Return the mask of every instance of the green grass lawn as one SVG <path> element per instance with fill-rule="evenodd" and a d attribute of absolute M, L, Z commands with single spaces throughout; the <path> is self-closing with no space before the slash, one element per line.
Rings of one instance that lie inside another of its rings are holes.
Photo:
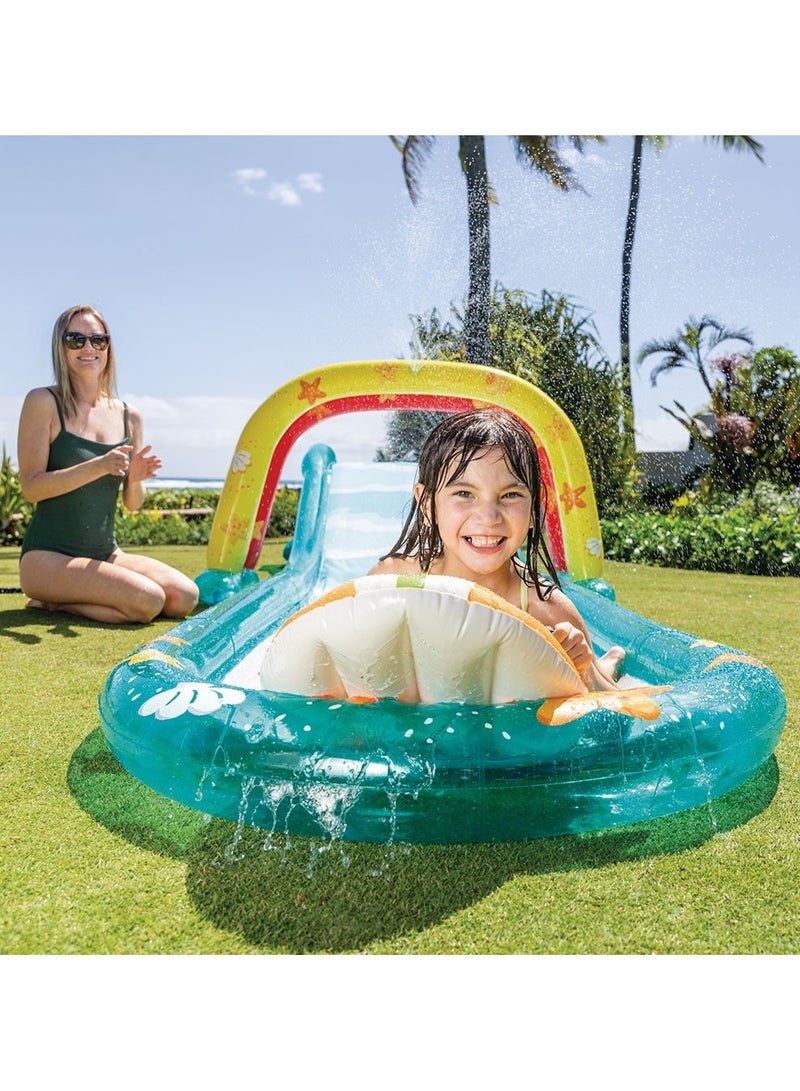
<path fill-rule="evenodd" d="M 789 714 L 776 757 L 739 790 L 705 808 L 645 824 L 596 834 L 508 844 L 394 847 L 348 844 L 320 852 L 320 844 L 299 838 L 264 852 L 264 834 L 203 815 L 155 794 L 128 775 L 110 754 L 100 732 L 96 698 L 111 668 L 136 647 L 173 626 L 162 621 L 143 627 L 108 627 L 58 614 L 26 611 L 21 593 L 0 595 L 0 646 L 2 650 L 2 755 L 0 952 L 7 954 L 228 954 L 245 953 L 498 954 L 792 954 L 800 952 L 798 794 L 799 760 L 797 742 L 800 669 L 795 637 L 800 609 L 800 579 L 731 576 L 608 563 L 606 575 L 622 605 L 667 625 L 740 648 L 761 659 L 776 672 L 786 691 Z M 194 576 L 205 568 L 205 549 L 200 547 L 147 549 Z M 17 587 L 18 549 L 0 549 L 0 587 Z M 264 563 L 280 560 L 281 543 L 268 545 Z"/>

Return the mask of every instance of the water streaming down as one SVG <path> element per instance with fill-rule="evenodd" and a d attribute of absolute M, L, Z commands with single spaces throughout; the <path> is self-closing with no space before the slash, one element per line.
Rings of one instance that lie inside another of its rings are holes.
<path fill-rule="evenodd" d="M 307 814 L 330 844 L 346 840 L 348 814 L 371 782 L 385 780 L 386 844 L 391 846 L 395 838 L 395 819 L 398 794 L 410 791 L 413 797 L 432 783 L 435 766 L 405 748 L 392 754 L 379 746 L 367 755 L 334 756 L 315 748 L 299 762 L 285 779 L 254 775 L 242 779 L 241 804 L 237 816 L 237 828 L 250 823 L 287 837 L 297 823 L 296 810 Z M 408 504 L 415 478 L 415 465 L 403 463 L 388 465 L 377 482 L 372 464 L 332 465 L 324 523 L 325 549 L 309 600 L 366 571 L 393 542 L 399 530 L 398 515 Z M 227 685 L 259 689 L 258 670 L 272 632 L 267 631 L 258 635 L 254 646 L 222 680 Z M 297 728 L 289 712 L 281 712 L 271 721 L 249 725 L 244 737 L 254 747 L 268 737 L 293 742 Z M 219 747 L 213 763 L 204 770 L 196 798 L 202 804 L 204 783 L 209 779 L 215 787 L 220 779 L 237 775 L 241 765 L 227 747 Z M 307 700 L 301 705 L 302 734 L 308 736 L 316 729 L 308 722 L 311 710 L 333 720 L 344 707 L 340 701 L 323 705 Z M 408 727 L 403 736 L 411 739 L 416 729 Z M 426 715 L 423 726 L 428 727 L 434 720 Z"/>

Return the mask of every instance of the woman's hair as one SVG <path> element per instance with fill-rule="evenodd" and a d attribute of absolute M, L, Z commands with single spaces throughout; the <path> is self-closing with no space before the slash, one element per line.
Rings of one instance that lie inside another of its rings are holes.
<path fill-rule="evenodd" d="M 67 362 L 67 351 L 63 341 L 63 337 L 73 319 L 80 314 L 87 314 L 99 321 L 109 338 L 106 366 L 100 377 L 101 394 L 110 399 L 116 394 L 116 372 L 114 348 L 107 322 L 95 308 L 89 305 L 78 305 L 70 308 L 62 313 L 55 322 L 52 338 L 52 355 L 54 375 L 57 388 L 61 396 L 64 410 L 67 417 L 73 417 L 77 411 L 77 405 Z"/>
<path fill-rule="evenodd" d="M 437 524 L 435 497 L 437 490 L 458 478 L 479 452 L 489 448 L 500 448 L 510 470 L 530 491 L 532 498 L 532 525 L 528 531 L 524 562 L 515 556 L 513 562 L 521 578 L 535 589 L 542 600 L 559 582 L 544 534 L 544 521 L 547 504 L 546 488 L 542 479 L 536 445 L 532 435 L 517 417 L 501 409 L 479 409 L 449 415 L 431 430 L 419 451 L 418 482 L 422 487 L 419 498 L 415 498 L 398 540 L 383 558 L 417 556 L 421 571 L 427 571 L 433 560 L 442 553 L 443 547 Z M 540 563 L 553 583 L 543 591 L 538 568 Z"/>

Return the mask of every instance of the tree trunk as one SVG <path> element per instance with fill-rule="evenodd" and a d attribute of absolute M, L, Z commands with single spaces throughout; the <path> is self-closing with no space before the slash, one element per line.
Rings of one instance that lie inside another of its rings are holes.
<path fill-rule="evenodd" d="M 465 320 L 468 361 L 472 363 L 487 365 L 491 363 L 491 349 L 489 320 L 491 291 L 490 276 L 489 194 L 484 136 L 461 136 L 461 159 L 467 183 L 469 251 L 469 284 Z"/>
<path fill-rule="evenodd" d="M 634 146 L 631 170 L 631 181 L 622 257 L 622 275 L 620 317 L 620 351 L 623 411 L 623 423 L 627 444 L 631 453 L 635 450 L 634 423 L 631 372 L 629 326 L 632 255 L 638 209 L 643 142 L 643 136 L 634 136 Z"/>

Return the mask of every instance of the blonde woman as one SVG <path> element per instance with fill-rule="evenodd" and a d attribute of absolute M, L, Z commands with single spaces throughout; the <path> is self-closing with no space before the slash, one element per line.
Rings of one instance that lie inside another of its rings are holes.
<path fill-rule="evenodd" d="M 143 505 L 145 480 L 155 476 L 162 463 L 143 442 L 143 426 L 140 411 L 117 399 L 114 347 L 106 321 L 95 308 L 85 305 L 68 308 L 56 321 L 51 342 L 55 384 L 30 390 L 24 401 L 19 421 L 18 458 L 21 487 L 26 498 L 37 506 L 23 543 L 19 579 L 29 607 L 58 610 L 106 623 L 149 622 L 161 614 L 171 618 L 183 618 L 195 608 L 198 598 L 197 585 L 182 573 L 157 560 L 123 552 L 115 542 L 114 517 L 120 487 L 124 505 L 133 512 Z"/>

